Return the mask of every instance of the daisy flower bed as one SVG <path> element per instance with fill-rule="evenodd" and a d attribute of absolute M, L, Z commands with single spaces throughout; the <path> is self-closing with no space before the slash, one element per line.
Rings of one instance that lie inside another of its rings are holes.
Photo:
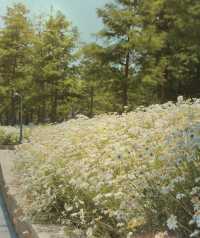
<path fill-rule="evenodd" d="M 180 96 L 177 103 L 168 102 L 162 105 L 153 105 L 149 107 L 141 107 L 134 111 L 120 115 L 114 114 L 105 114 L 89 119 L 83 116 L 60 124 L 53 125 L 39 126 L 32 129 L 29 143 L 18 146 L 17 151 L 19 157 L 16 168 L 19 175 L 22 191 L 21 202 L 27 216 L 35 223 L 60 224 L 66 227 L 66 234 L 79 231 L 83 237 L 104 238 L 130 238 L 141 232 L 150 231 L 160 232 L 168 231 L 179 237 L 199 237 L 200 233 L 200 125 L 200 100 L 196 99 L 185 101 Z"/>

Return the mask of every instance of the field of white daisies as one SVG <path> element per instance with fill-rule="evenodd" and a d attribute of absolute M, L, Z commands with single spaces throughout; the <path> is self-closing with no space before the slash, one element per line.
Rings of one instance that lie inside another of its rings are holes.
<path fill-rule="evenodd" d="M 168 231 L 176 237 L 200 237 L 200 100 L 196 99 L 185 101 L 180 96 L 177 103 L 168 102 L 162 105 L 155 105 L 148 107 L 141 107 L 134 111 L 120 115 L 114 114 L 106 114 L 89 119 L 83 116 L 60 124 L 34 127 L 31 133 L 30 142 L 18 146 L 17 152 L 19 156 L 17 166 L 17 170 L 20 175 L 20 185 L 23 191 L 21 200 L 27 216 L 37 223 L 43 223 L 60 224 L 67 227 L 65 233 L 72 233 L 76 230 L 81 231 L 82 237 L 105 238 L 130 238 L 139 233 L 151 231 L 160 232 Z"/>

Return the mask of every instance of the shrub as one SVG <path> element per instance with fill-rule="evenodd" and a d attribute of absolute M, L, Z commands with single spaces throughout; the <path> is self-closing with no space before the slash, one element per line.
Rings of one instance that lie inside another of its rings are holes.
<path fill-rule="evenodd" d="M 14 145 L 18 143 L 19 141 L 19 133 L 17 129 L 13 127 L 7 126 L 8 127 L 4 126 L 1 126 L 0 129 L 0 144 L 3 145 Z"/>
<path fill-rule="evenodd" d="M 135 232 L 147 229 L 158 231 L 170 230 L 182 237 L 198 237 L 200 222 L 200 169 L 199 157 L 200 135 L 200 100 L 184 101 L 180 98 L 176 104 L 169 102 L 162 105 L 154 105 L 146 108 L 140 107 L 136 111 L 119 115 L 115 114 L 98 116 L 92 119 L 83 117 L 56 125 L 41 126 L 33 129 L 30 143 L 26 143 L 18 147 L 19 158 L 17 168 L 20 173 L 23 192 L 22 203 L 27 215 L 37 222 L 55 223 L 81 229 L 87 237 L 131 237 Z"/>
<path fill-rule="evenodd" d="M 0 144 L 3 145 L 17 145 L 19 142 L 19 128 L 8 126 L 0 126 Z M 24 131 L 24 139 L 27 140 L 29 136 L 30 130 L 27 128 L 25 128 Z"/>

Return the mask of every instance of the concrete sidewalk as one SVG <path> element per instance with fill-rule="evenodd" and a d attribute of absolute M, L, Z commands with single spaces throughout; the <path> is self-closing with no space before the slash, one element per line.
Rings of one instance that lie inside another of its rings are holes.
<path fill-rule="evenodd" d="M 6 234 L 0 232 L 0 238 L 67 238 L 63 232 L 63 226 L 49 225 L 31 224 L 31 222 L 24 219 L 23 210 L 20 206 L 20 198 L 19 194 L 20 190 L 18 182 L 18 179 L 14 173 L 13 168 L 16 161 L 16 154 L 15 150 L 0 150 L 0 189 L 0 193 L 5 200 L 4 204 L 2 204 L 2 209 L 7 206 L 3 205 L 7 203 L 8 213 L 4 212 L 0 210 L 0 231 L 8 233 Z M 12 219 L 16 231 L 16 235 L 13 228 L 10 224 L 8 218 L 6 221 L 7 213 L 11 214 L 10 216 Z"/>
<path fill-rule="evenodd" d="M 5 207 L 5 202 L 4 202 L 2 194 L 0 194 L 0 238 L 17 238 L 17 236 L 14 230 L 14 228 L 9 217 L 6 206 Z"/>
<path fill-rule="evenodd" d="M 17 238 L 17 236 L 14 228 L 10 218 L 8 212 L 5 201 L 4 202 L 3 190 L 4 189 L 0 188 L 0 238 Z M 0 150 L 0 162 L 2 158 L 8 160 L 9 158 L 9 154 L 4 152 L 1 152 Z"/>

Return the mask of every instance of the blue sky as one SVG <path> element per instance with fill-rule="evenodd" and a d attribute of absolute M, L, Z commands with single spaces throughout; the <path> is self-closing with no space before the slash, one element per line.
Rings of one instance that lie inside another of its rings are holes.
<path fill-rule="evenodd" d="M 0 0 L 0 14 L 1 16 L 5 14 L 6 8 L 7 5 L 11 5 L 12 3 L 21 2 L 26 4 L 31 11 L 32 15 L 37 15 L 41 13 L 48 14 L 52 5 L 55 10 L 60 10 L 72 21 L 75 26 L 77 26 L 81 35 L 81 41 L 90 41 L 95 40 L 95 37 L 92 37 L 91 34 L 96 32 L 102 28 L 101 20 L 97 18 L 96 13 L 96 8 L 104 6 L 104 4 L 111 0 Z"/>

